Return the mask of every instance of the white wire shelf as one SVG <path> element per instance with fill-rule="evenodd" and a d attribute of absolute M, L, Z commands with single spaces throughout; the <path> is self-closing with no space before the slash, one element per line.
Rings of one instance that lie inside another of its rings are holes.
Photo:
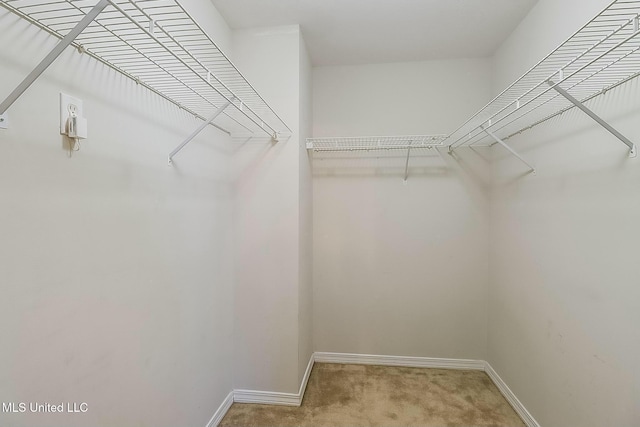
<path fill-rule="evenodd" d="M 404 154 L 404 181 L 407 181 L 409 174 L 410 155 L 420 149 L 431 149 L 444 146 L 444 141 L 447 135 L 408 135 L 406 136 L 380 136 L 358 137 L 338 137 L 308 138 L 306 145 L 307 149 L 315 152 L 323 153 L 326 157 L 329 153 L 344 152 L 352 152 L 353 155 L 362 156 L 362 152 L 368 153 L 377 151 L 406 150 L 406 157 Z"/>
<path fill-rule="evenodd" d="M 584 103 L 640 75 L 640 0 L 618 0 L 613 2 L 604 10 L 463 124 L 448 136 L 445 143 L 452 149 L 462 146 L 498 142 L 496 138 L 503 141 L 561 114 L 575 106 L 582 109 Z M 616 135 L 631 148 L 633 154 L 634 148 L 626 138 Z M 605 127 L 604 120 L 593 118 Z M 571 101 L 570 96 L 579 103 Z"/>
<path fill-rule="evenodd" d="M 424 135 L 410 136 L 397 136 L 343 137 L 308 138 L 306 147 L 310 150 L 317 152 L 354 151 L 393 150 L 428 148 L 442 146 L 447 135 Z"/>
<path fill-rule="evenodd" d="M 290 134 L 291 130 L 266 102 L 220 49 L 179 3 L 174 0 L 103 0 L 107 5 L 71 43 L 76 48 L 131 78 L 181 108 L 206 121 L 212 114 L 221 109 L 215 125 L 233 135 L 265 134 L 275 138 L 280 134 Z M 0 5 L 60 39 L 70 34 L 89 12 L 98 7 L 98 0 L 0 0 Z"/>

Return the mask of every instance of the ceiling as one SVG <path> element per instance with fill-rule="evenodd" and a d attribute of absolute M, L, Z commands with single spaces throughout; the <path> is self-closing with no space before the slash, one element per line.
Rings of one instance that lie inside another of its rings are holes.
<path fill-rule="evenodd" d="M 313 64 L 317 66 L 412 61 L 439 59 L 484 57 L 492 55 L 504 40 L 516 27 L 538 0 L 212 0 L 232 29 L 300 24 Z"/>

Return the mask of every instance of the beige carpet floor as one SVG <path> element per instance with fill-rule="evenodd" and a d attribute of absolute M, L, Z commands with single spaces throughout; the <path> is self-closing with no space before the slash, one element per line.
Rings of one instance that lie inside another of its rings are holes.
<path fill-rule="evenodd" d="M 256 427 L 295 426 L 299 427 L 420 426 L 448 427 L 459 426 L 489 426 L 512 427 L 525 425 L 486 374 L 481 371 L 451 370 L 315 363 L 301 407 L 293 407 L 234 403 L 219 426 L 223 427 Z"/>

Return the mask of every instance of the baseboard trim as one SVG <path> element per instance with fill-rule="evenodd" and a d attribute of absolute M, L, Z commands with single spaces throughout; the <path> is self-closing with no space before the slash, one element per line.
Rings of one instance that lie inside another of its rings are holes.
<path fill-rule="evenodd" d="M 234 402 L 243 403 L 268 404 L 273 405 L 299 406 L 300 398 L 297 393 L 289 393 L 273 392 L 249 390 L 241 390 L 234 390 Z"/>
<path fill-rule="evenodd" d="M 234 401 L 234 391 L 231 391 L 224 400 L 220 406 L 216 411 L 210 420 L 205 427 L 217 427 L 224 417 Z"/>
<path fill-rule="evenodd" d="M 404 356 L 376 355 L 364 354 L 335 353 L 322 352 L 315 352 L 315 361 L 319 363 L 333 363 L 356 364 L 375 365 L 408 367 L 425 368 L 448 369 L 485 370 L 485 362 L 481 360 L 457 359 L 435 358 Z"/>
<path fill-rule="evenodd" d="M 272 392 L 249 390 L 235 390 L 233 394 L 234 402 L 243 403 L 270 404 L 275 405 L 296 406 L 300 406 L 302 402 L 311 371 L 315 362 L 315 354 L 312 354 L 309 361 L 299 389 L 297 393 L 290 393 Z"/>
<path fill-rule="evenodd" d="M 541 427 L 489 363 L 483 360 L 434 358 L 420 357 L 358 354 L 321 352 L 315 352 L 311 356 L 301 383 L 298 393 L 287 393 L 245 390 L 233 390 L 226 398 L 208 423 L 206 427 L 216 427 L 225 415 L 233 402 L 293 406 L 299 406 L 302 402 L 314 363 L 338 363 L 425 368 L 480 370 L 485 372 L 528 427 Z"/>
<path fill-rule="evenodd" d="M 312 353 L 309 361 L 304 375 L 298 392 L 299 400 L 298 406 L 301 404 L 304 396 L 309 378 L 315 362 L 315 353 Z"/>
<path fill-rule="evenodd" d="M 528 427 L 541 427 L 538 423 L 519 400 L 516 396 L 488 362 L 485 362 L 485 366 L 484 370 L 505 398 L 522 419 Z"/>

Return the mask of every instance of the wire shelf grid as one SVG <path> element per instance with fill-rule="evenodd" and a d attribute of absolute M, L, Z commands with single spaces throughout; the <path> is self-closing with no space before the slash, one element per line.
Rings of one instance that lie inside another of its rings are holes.
<path fill-rule="evenodd" d="M 215 124 L 233 134 L 249 135 L 263 132 L 276 138 L 278 134 L 290 134 L 291 130 L 266 102 L 214 42 L 176 0 L 108 0 L 108 5 L 85 30 L 76 37 L 73 44 L 79 51 L 86 53 L 133 79 L 168 100 L 204 120 L 220 106 L 230 101 L 232 108 L 227 108 Z M 1 0 L 0 5 L 60 39 L 70 32 L 95 5 L 97 0 Z"/>
<path fill-rule="evenodd" d="M 445 144 L 454 149 L 460 146 L 494 142 L 482 128 L 488 129 L 505 140 L 561 114 L 575 106 L 553 88 L 555 84 L 582 102 L 588 101 L 640 75 L 640 0 L 618 0 L 611 3 L 608 7 L 542 60 L 447 137 Z"/>
<path fill-rule="evenodd" d="M 307 149 L 317 152 L 356 151 L 391 150 L 429 148 L 442 146 L 447 135 L 410 135 L 408 136 L 380 136 L 358 137 L 334 137 L 312 138 L 307 138 Z"/>

